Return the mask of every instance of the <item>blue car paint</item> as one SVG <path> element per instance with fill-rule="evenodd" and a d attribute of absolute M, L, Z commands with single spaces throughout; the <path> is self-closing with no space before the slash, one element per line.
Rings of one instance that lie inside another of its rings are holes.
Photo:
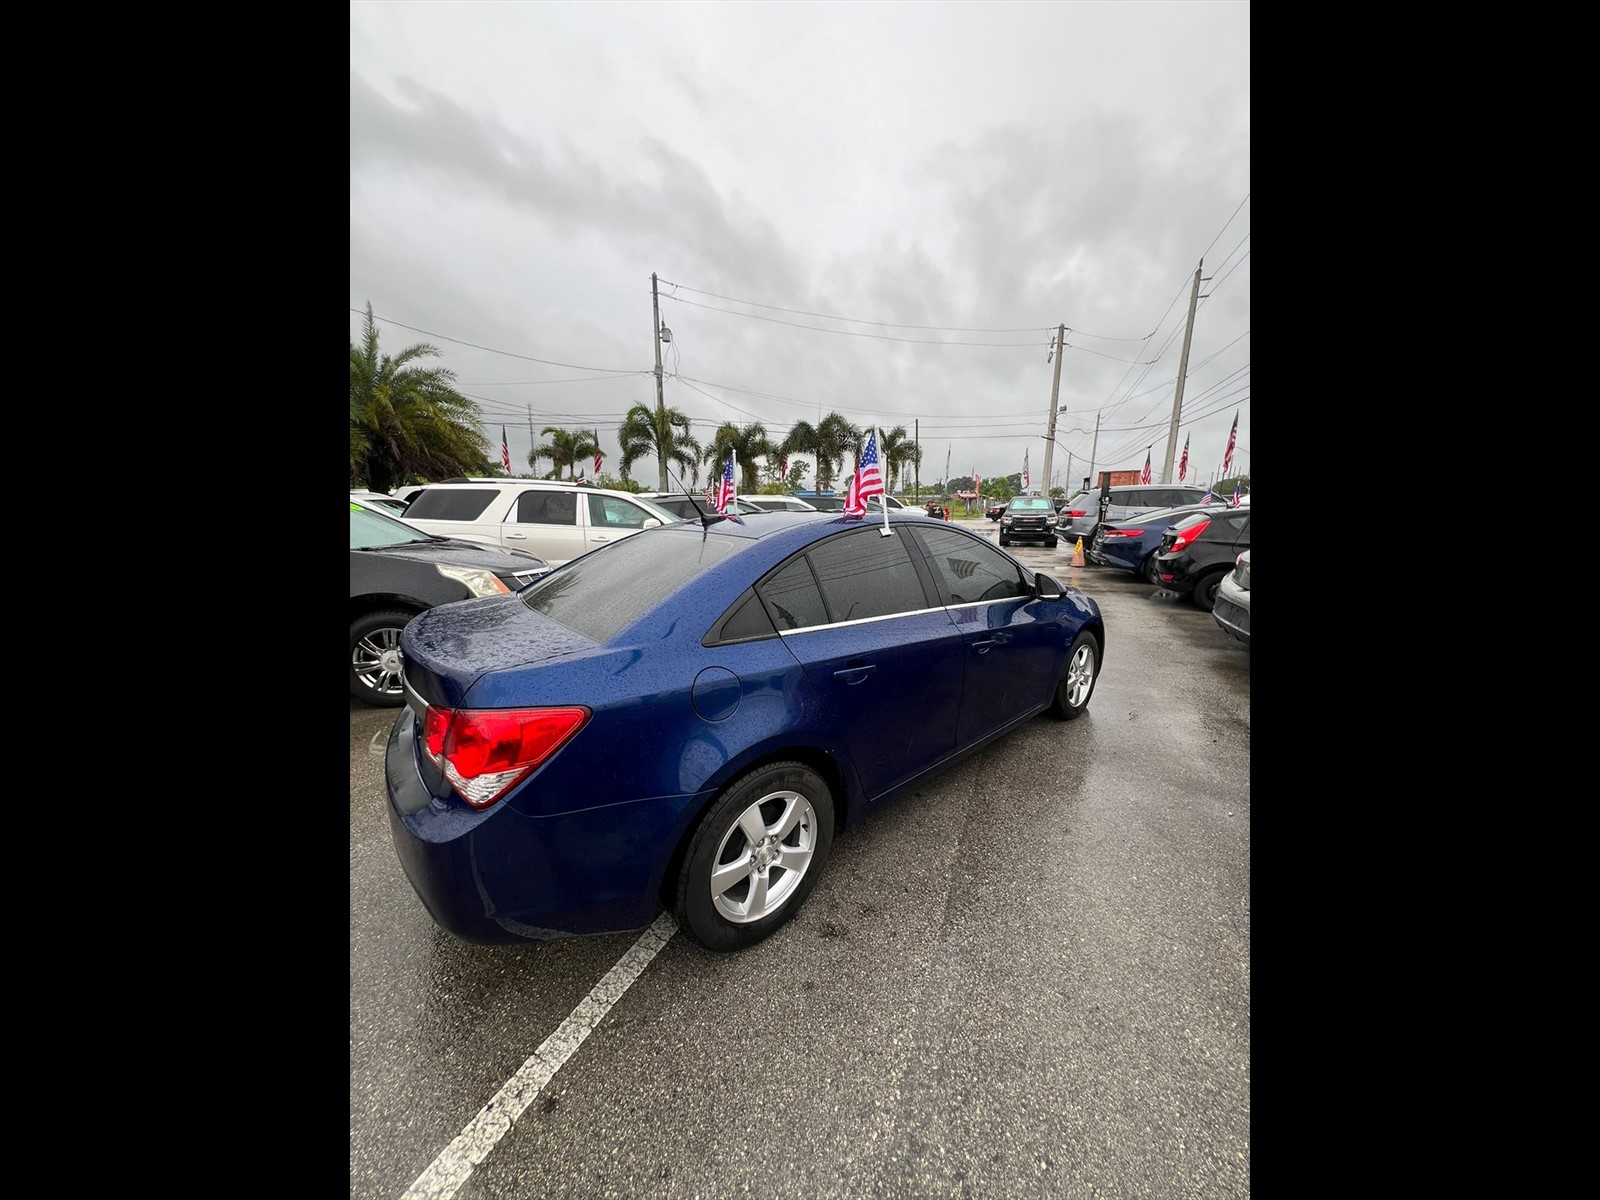
<path fill-rule="evenodd" d="M 863 522 L 830 514 L 773 513 L 737 524 L 684 522 L 633 536 L 682 538 L 688 554 L 706 538 L 734 539 L 732 552 L 647 609 L 602 645 L 528 608 L 518 595 L 463 602 L 424 612 L 407 627 L 402 641 L 411 702 L 397 722 L 385 757 L 392 833 L 407 874 L 438 925 L 469 941 L 489 943 L 636 929 L 650 922 L 673 885 L 678 853 L 702 814 L 723 788 L 755 765 L 780 760 L 806 761 L 827 779 L 839 805 L 837 828 L 1002 735 L 1047 707 L 1077 630 L 1089 627 L 1104 647 L 1104 626 L 1094 601 L 1072 588 L 1052 601 L 1032 597 L 945 606 L 710 647 L 701 644 L 708 630 L 749 586 L 824 535 L 858 530 Z M 427 704 L 489 709 L 577 703 L 592 714 L 578 735 L 498 803 L 480 812 L 461 802 L 421 750 L 417 719 Z M 922 516 L 894 513 L 893 525 L 951 526 Z M 554 579 L 584 560 L 576 559 L 551 574 Z"/>
<path fill-rule="evenodd" d="M 1196 505 L 1180 506 L 1118 521 L 1109 521 L 1104 524 L 1105 529 L 1139 528 L 1142 532 L 1140 536 L 1101 541 L 1093 556 L 1101 565 L 1119 568 L 1142 574 L 1149 557 L 1158 551 L 1163 535 L 1172 522 L 1186 515 L 1211 508 L 1221 508 L 1225 505 Z"/>

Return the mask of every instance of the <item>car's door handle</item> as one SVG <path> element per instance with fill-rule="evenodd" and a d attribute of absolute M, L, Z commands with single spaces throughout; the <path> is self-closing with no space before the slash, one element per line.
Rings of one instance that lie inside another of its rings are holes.
<path fill-rule="evenodd" d="M 998 643 L 998 639 L 986 639 L 971 643 L 973 647 L 980 654 L 987 653 L 989 648 Z"/>
<path fill-rule="evenodd" d="M 834 672 L 834 678 L 843 680 L 847 686 L 853 686 L 864 681 L 870 673 L 875 670 L 875 664 L 865 666 L 842 669 Z"/>
<path fill-rule="evenodd" d="M 591 535 L 590 540 L 594 542 L 607 542 L 611 539 L 606 535 Z"/>
<path fill-rule="evenodd" d="M 528 537 L 525 533 L 508 531 L 504 535 L 507 540 L 524 540 Z"/>

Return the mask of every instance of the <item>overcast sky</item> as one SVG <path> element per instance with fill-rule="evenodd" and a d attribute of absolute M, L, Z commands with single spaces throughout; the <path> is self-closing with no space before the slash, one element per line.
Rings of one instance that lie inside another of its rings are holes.
<path fill-rule="evenodd" d="M 656 404 L 650 274 L 660 275 L 666 403 L 689 414 L 703 443 L 723 421 L 762 422 L 772 439 L 827 413 L 920 435 L 923 482 L 973 472 L 988 478 L 1028 469 L 1041 487 L 1054 365 L 1047 361 L 1056 324 L 1067 324 L 1052 480 L 1071 491 L 1087 473 L 1098 418 L 1097 469 L 1164 468 L 1192 276 L 1205 261 L 1173 465 L 1189 440 L 1189 480 L 1217 475 L 1236 413 L 1235 473 L 1250 471 L 1250 5 L 1241 2 L 981 3 L 536 3 L 355 1 L 351 6 L 351 310 L 372 306 L 385 352 L 431 341 L 481 411 L 494 458 L 504 428 L 517 474 L 544 426 L 598 429 L 608 472 L 618 471 L 617 425 L 633 403 Z M 657 464 L 648 457 L 631 474 L 653 489 Z"/>

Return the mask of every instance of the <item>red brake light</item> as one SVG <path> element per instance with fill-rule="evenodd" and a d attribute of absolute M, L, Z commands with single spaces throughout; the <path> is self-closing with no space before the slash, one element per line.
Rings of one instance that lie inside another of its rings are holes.
<path fill-rule="evenodd" d="M 1171 550 L 1175 552 L 1181 550 L 1200 536 L 1209 526 L 1211 522 L 1210 518 L 1206 518 L 1184 529 L 1176 534 Z"/>
<path fill-rule="evenodd" d="M 1082 517 L 1087 515 L 1087 510 L 1082 510 L 1074 509 L 1068 511 L 1067 515 L 1074 518 Z"/>
<path fill-rule="evenodd" d="M 477 809 L 487 807 L 551 757 L 587 723 L 592 711 L 582 706 L 488 710 L 452 710 L 429 705 L 424 718 L 425 751 L 466 803 Z"/>
<path fill-rule="evenodd" d="M 1113 538 L 1136 537 L 1142 536 L 1144 532 L 1142 529 L 1106 529 L 1104 535 L 1107 541 Z"/>

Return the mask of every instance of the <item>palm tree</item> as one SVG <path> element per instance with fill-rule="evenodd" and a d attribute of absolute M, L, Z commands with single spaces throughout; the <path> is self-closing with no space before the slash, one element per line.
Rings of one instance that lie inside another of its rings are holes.
<path fill-rule="evenodd" d="M 618 432 L 623 477 L 627 478 L 632 465 L 641 457 L 654 455 L 658 463 L 658 492 L 668 492 L 668 465 L 673 464 L 697 474 L 701 445 L 692 435 L 690 417 L 675 408 L 652 408 L 640 402 L 629 409 Z"/>
<path fill-rule="evenodd" d="M 756 459 L 771 456 L 778 452 L 767 437 L 764 426 L 759 422 L 754 422 L 742 429 L 731 422 L 725 422 L 716 431 L 703 456 L 707 464 L 720 464 L 726 462 L 731 451 L 740 465 L 741 478 L 739 488 L 747 494 L 754 494 L 760 486 Z"/>
<path fill-rule="evenodd" d="M 597 440 L 591 432 L 582 430 L 571 431 L 557 427 L 546 426 L 541 431 L 541 435 L 551 438 L 548 443 L 534 448 L 530 451 L 530 463 L 537 457 L 550 457 L 554 464 L 554 473 L 559 479 L 559 472 L 564 467 L 569 468 L 569 477 L 576 480 L 576 462 L 592 456 L 599 450 Z"/>
<path fill-rule="evenodd" d="M 863 432 L 836 412 L 829 412 L 816 427 L 818 490 L 826 490 L 831 487 L 836 474 L 848 474 L 853 468 L 854 459 L 863 442 Z M 849 471 L 843 465 L 847 460 L 852 465 Z"/>
<path fill-rule="evenodd" d="M 903 467 L 918 461 L 918 449 L 903 426 L 897 426 L 892 429 L 879 432 L 879 453 L 888 470 L 889 491 L 899 492 L 899 478 Z"/>
<path fill-rule="evenodd" d="M 448 368 L 413 366 L 419 360 L 441 354 L 435 346 L 423 342 L 409 346 L 395 356 L 381 355 L 371 303 L 367 303 L 362 342 L 350 346 L 351 480 L 376 491 L 388 491 L 412 477 L 442 479 L 475 471 L 485 462 L 490 444 L 480 428 L 477 406 L 453 389 L 455 373 Z"/>

